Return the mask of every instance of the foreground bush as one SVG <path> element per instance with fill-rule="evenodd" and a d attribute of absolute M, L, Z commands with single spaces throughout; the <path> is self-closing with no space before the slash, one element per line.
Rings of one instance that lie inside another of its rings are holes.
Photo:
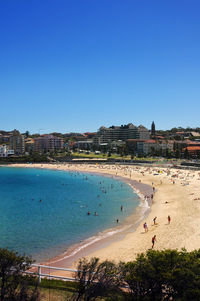
<path fill-rule="evenodd" d="M 75 276 L 78 281 L 78 292 L 75 296 L 74 300 L 95 300 L 99 296 L 105 296 L 114 291 L 120 293 L 120 279 L 118 276 L 119 270 L 117 266 L 113 263 L 109 261 L 105 261 L 100 263 L 98 258 L 92 258 L 89 262 L 85 259 L 81 259 L 77 268 L 78 270 Z"/>
<path fill-rule="evenodd" d="M 137 300 L 145 301 L 150 300 L 154 301 L 159 300 L 179 300 L 183 301 L 200 300 L 200 250 L 191 252 L 172 250 L 159 251 L 151 250 L 144 254 L 140 254 L 135 261 L 125 263 L 121 263 L 118 265 L 107 261 L 100 263 L 98 259 L 94 258 L 89 262 L 85 259 L 80 261 L 78 268 L 80 270 L 76 275 L 76 277 L 79 282 L 79 290 L 75 300 L 94 300 L 99 296 L 108 296 L 109 291 L 116 290 L 118 291 L 119 298 L 114 300 Z"/>
<path fill-rule="evenodd" d="M 151 250 L 144 254 L 139 255 L 135 261 L 123 264 L 123 277 L 129 287 L 132 297 L 136 300 L 200 300 L 200 251 L 187 252 L 183 249 L 180 253 L 176 250 L 154 251 Z"/>
<path fill-rule="evenodd" d="M 6 301 L 4 300 L 15 301 L 34 301 L 39 300 L 39 294 L 36 286 L 30 289 L 29 284 L 29 276 L 22 276 L 22 272 L 27 270 L 30 266 L 32 262 L 32 259 L 26 256 L 19 256 L 16 252 L 5 249 L 0 249 L 0 301 Z"/>
<path fill-rule="evenodd" d="M 134 261 L 117 265 L 109 261 L 100 262 L 98 258 L 94 258 L 89 261 L 85 259 L 80 260 L 75 277 L 78 282 L 73 284 L 71 292 L 73 295 L 73 300 L 119 300 L 156 301 L 160 300 L 193 301 L 200 300 L 200 250 L 191 252 L 172 250 L 159 251 L 151 250 L 139 255 Z M 26 256 L 20 256 L 15 252 L 4 249 L 0 249 L 0 301 L 40 301 L 37 286 L 37 279 L 24 276 L 23 272 L 29 268 L 33 260 Z"/>

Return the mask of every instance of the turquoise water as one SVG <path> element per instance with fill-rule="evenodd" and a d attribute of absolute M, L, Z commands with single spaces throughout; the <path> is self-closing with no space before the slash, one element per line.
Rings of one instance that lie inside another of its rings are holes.
<path fill-rule="evenodd" d="M 130 215 L 139 203 L 139 199 L 132 189 L 129 185 L 113 178 L 104 177 L 97 175 L 72 172 L 27 168 L 14 168 L 2 167 L 0 170 L 0 247 L 7 247 L 15 250 L 22 254 L 32 255 L 36 260 L 43 260 L 61 253 L 69 246 L 96 234 L 100 231 L 116 226 L 116 220 L 119 219 L 120 223 L 129 215 Z M 122 204 L 123 211 L 119 210 Z M 93 212 L 98 212 L 96 217 Z"/>

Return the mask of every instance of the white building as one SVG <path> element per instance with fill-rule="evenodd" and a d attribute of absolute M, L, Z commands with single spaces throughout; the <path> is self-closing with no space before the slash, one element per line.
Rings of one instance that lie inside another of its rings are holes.
<path fill-rule="evenodd" d="M 0 157 L 6 157 L 10 155 L 14 155 L 14 150 L 9 150 L 7 145 L 0 145 Z"/>
<path fill-rule="evenodd" d="M 160 154 L 165 155 L 167 151 L 172 152 L 173 152 L 173 141 L 160 141 L 150 140 L 152 139 L 144 141 L 138 142 L 137 143 L 137 148 L 138 152 L 144 154 L 144 155 L 148 155 L 152 154 L 156 152 L 160 152 Z"/>

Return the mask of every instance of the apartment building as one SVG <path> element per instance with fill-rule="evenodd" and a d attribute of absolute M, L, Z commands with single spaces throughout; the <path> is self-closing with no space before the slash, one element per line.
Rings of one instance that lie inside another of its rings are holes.
<path fill-rule="evenodd" d="M 48 152 L 54 152 L 62 149 L 63 147 L 64 142 L 63 139 L 52 135 L 43 135 L 37 138 L 34 138 L 34 151 L 37 152 L 43 152 L 41 153 Z"/>
<path fill-rule="evenodd" d="M 10 135 L 4 135 L 0 134 L 0 143 L 4 144 L 5 143 L 9 143 L 10 137 Z"/>
<path fill-rule="evenodd" d="M 10 155 L 14 155 L 14 150 L 10 150 L 7 145 L 0 145 L 0 157 L 8 157 Z"/>
<path fill-rule="evenodd" d="M 96 135 L 93 140 L 95 145 L 99 145 L 103 143 L 111 143 L 111 142 L 120 140 L 125 141 L 128 139 L 145 139 L 145 140 L 150 138 L 150 134 L 148 130 L 143 126 L 141 125 L 138 127 L 134 125 L 130 123 L 126 125 L 116 126 L 112 126 L 108 128 L 107 128 L 103 126 L 99 129 Z"/>
<path fill-rule="evenodd" d="M 10 137 L 9 141 L 10 145 L 10 149 L 13 150 L 16 155 L 19 155 L 24 154 L 25 150 L 25 145 L 24 136 L 20 134 L 20 132 L 15 129 L 12 133 L 12 135 Z"/>
<path fill-rule="evenodd" d="M 174 142 L 174 141 L 157 140 L 151 139 L 147 140 L 137 139 L 130 139 L 126 141 L 126 145 L 128 149 L 129 152 L 136 153 L 143 155 L 149 155 L 157 153 L 160 153 L 160 155 L 165 155 L 167 151 L 169 152 L 173 152 Z"/>
<path fill-rule="evenodd" d="M 33 151 L 34 153 L 34 147 L 35 143 L 33 138 L 25 138 L 25 152 L 31 154 Z"/>
<path fill-rule="evenodd" d="M 75 147 L 79 148 L 77 149 L 88 150 L 92 150 L 93 145 L 93 141 L 91 138 L 90 140 L 80 141 L 75 142 Z"/>

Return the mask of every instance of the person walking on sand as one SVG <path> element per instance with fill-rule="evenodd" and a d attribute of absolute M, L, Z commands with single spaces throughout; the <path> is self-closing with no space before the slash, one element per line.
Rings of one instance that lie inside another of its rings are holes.
<path fill-rule="evenodd" d="M 170 224 L 171 220 L 171 218 L 168 214 L 168 224 Z"/>
<path fill-rule="evenodd" d="M 152 238 L 152 250 L 154 247 L 154 245 L 156 241 L 156 236 L 155 234 Z"/>
<path fill-rule="evenodd" d="M 156 222 L 157 217 L 155 217 L 153 219 L 154 224 L 155 226 Z"/>
<path fill-rule="evenodd" d="M 148 227 L 146 221 L 143 225 L 145 232 L 148 232 Z"/>

